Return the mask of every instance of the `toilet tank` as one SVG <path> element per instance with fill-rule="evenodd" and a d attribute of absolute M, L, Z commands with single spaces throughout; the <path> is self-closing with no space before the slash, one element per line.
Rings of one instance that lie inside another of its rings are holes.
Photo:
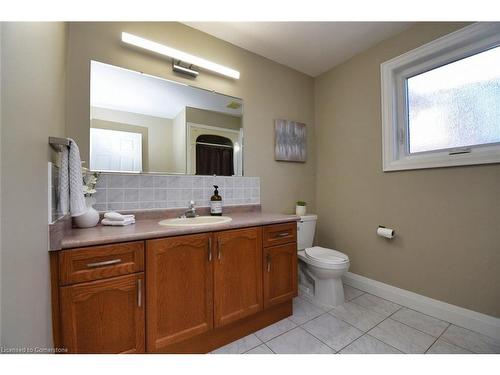
<path fill-rule="evenodd" d="M 300 216 L 300 220 L 297 224 L 297 238 L 298 250 L 301 250 L 312 247 L 313 245 L 317 215 L 307 215 L 303 216 Z"/>

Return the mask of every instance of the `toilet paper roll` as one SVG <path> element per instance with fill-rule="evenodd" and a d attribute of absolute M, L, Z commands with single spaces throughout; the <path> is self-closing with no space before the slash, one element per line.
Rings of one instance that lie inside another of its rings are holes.
<path fill-rule="evenodd" d="M 377 231 L 377 235 L 379 235 L 379 236 L 391 239 L 395 236 L 395 232 L 393 229 L 389 228 L 382 227 L 378 227 Z"/>

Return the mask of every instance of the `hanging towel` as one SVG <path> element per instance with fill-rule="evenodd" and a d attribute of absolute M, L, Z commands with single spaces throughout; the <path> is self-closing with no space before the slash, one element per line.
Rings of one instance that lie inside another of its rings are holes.
<path fill-rule="evenodd" d="M 61 155 L 61 164 L 59 184 L 60 200 L 60 208 L 64 215 L 69 211 L 73 217 L 85 214 L 88 210 L 85 202 L 83 190 L 83 181 L 80 155 L 78 146 L 74 140 L 69 139 L 69 147 L 62 150 Z"/>
<path fill-rule="evenodd" d="M 69 210 L 69 171 L 68 167 L 69 155 L 69 151 L 68 147 L 63 147 L 60 156 L 59 184 L 59 211 L 64 215 L 68 214 Z"/>

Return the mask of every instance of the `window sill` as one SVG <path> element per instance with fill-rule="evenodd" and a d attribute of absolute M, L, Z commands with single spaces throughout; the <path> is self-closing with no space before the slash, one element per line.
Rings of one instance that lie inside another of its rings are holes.
<path fill-rule="evenodd" d="M 500 163 L 500 149 L 484 151 L 475 150 L 467 154 L 459 154 L 451 156 L 447 153 L 443 153 L 440 155 L 433 154 L 421 155 L 411 155 L 396 160 L 392 160 L 388 162 L 384 162 L 383 169 L 384 172 L 419 169 L 424 169 L 473 165 Z"/>

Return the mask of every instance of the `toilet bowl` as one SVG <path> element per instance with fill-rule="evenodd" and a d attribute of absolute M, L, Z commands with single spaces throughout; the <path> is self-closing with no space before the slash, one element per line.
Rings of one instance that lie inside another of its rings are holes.
<path fill-rule="evenodd" d="M 320 307 L 330 308 L 344 303 L 344 294 L 342 278 L 349 268 L 350 264 L 348 256 L 339 251 L 312 245 L 317 217 L 316 215 L 306 215 L 300 217 L 297 227 L 299 270 L 299 288 L 302 292 L 302 296 Z"/>

